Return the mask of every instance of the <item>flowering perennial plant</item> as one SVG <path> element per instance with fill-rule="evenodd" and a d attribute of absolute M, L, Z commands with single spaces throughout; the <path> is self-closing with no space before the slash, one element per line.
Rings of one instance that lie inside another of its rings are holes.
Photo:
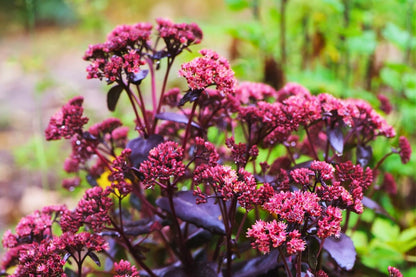
<path fill-rule="evenodd" d="M 212 50 L 204 49 L 199 52 L 202 56 L 182 65 L 178 73 L 189 84 L 182 94 L 179 88 L 168 89 L 168 79 L 176 57 L 201 41 L 203 34 L 197 24 L 177 24 L 165 19 L 158 19 L 155 28 L 149 23 L 119 26 L 108 35 L 106 42 L 90 46 L 83 57 L 91 63 L 87 68 L 87 78 L 104 79 L 111 87 L 107 94 L 108 109 L 114 111 L 124 93 L 131 105 L 135 127 L 130 132 L 118 118 L 110 118 L 86 128 L 88 118 L 83 113 L 83 97 L 74 97 L 52 117 L 45 131 L 46 140 L 68 139 L 73 150 L 64 165 L 64 170 L 74 176 L 62 182 L 67 190 L 83 190 L 85 194 L 73 210 L 63 206 L 50 206 L 21 219 L 14 233 L 8 230 L 3 237 L 3 246 L 8 249 L 1 268 L 8 273 L 15 264 L 14 276 L 85 276 L 89 273 L 119 276 L 200 276 L 245 276 L 248 265 L 252 276 L 273 272 L 294 276 L 334 276 L 353 269 L 356 252 L 347 234 L 350 213 L 361 214 L 369 198 L 365 196 L 369 189 L 381 189 L 392 195 L 397 189 L 392 175 L 385 172 L 383 185 L 375 186 L 382 162 L 390 155 L 398 153 L 403 163 L 408 163 L 412 152 L 406 137 L 399 137 L 398 146 L 377 162 L 372 155 L 372 142 L 379 137 L 394 138 L 395 130 L 364 100 L 337 98 L 328 94 L 314 95 L 299 84 L 289 83 L 278 91 L 262 83 L 237 81 L 228 61 Z M 388 267 L 389 276 L 402 276 L 397 268 Z M 341 258 L 334 252 L 343 247 L 345 257 Z M 157 84 L 157 74 L 162 74 L 162 82 Z M 148 81 L 147 88 L 141 85 Z"/>

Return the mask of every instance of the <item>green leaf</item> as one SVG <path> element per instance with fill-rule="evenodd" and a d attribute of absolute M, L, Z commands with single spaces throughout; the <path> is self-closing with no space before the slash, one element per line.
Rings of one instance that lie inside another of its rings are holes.
<path fill-rule="evenodd" d="M 242 10 L 249 7 L 250 6 L 250 2 L 247 0 L 225 0 L 226 3 L 229 9 L 236 11 Z"/>
<path fill-rule="evenodd" d="M 403 30 L 398 26 L 391 22 L 388 22 L 386 26 L 382 33 L 385 39 L 386 39 L 392 42 L 402 49 L 406 49 L 407 45 L 408 44 L 410 35 L 409 34 L 406 30 Z"/>
<path fill-rule="evenodd" d="M 399 236 L 400 232 L 399 226 L 392 224 L 390 220 L 383 219 L 381 218 L 377 218 L 374 222 L 371 231 L 375 237 L 380 239 L 382 241 L 389 241 L 393 238 L 397 238 Z"/>

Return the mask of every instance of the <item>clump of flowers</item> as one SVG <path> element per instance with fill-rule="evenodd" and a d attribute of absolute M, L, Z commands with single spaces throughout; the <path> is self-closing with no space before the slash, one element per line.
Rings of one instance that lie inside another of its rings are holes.
<path fill-rule="evenodd" d="M 239 276 L 246 267 L 253 267 L 254 275 L 273 270 L 292 276 L 334 276 L 352 268 L 354 261 L 347 265 L 338 259 L 334 249 L 342 248 L 347 259 L 355 261 L 356 252 L 347 234 L 351 213 L 362 214 L 370 196 L 379 188 L 392 195 L 398 191 L 392 174 L 382 172 L 382 163 L 389 155 L 398 154 L 405 165 L 411 158 L 410 142 L 404 137 L 399 137 L 398 146 L 379 160 L 373 157 L 372 144 L 378 137 L 393 138 L 397 133 L 379 113 L 363 100 L 337 98 L 327 93 L 315 95 L 298 83 L 289 83 L 278 91 L 265 84 L 246 81 L 238 83 L 228 61 L 213 50 L 205 49 L 198 51 L 202 55 L 180 66 L 179 75 L 188 83 L 185 88 L 168 88 L 168 79 L 177 56 L 201 42 L 203 33 L 196 23 L 175 23 L 166 19 L 158 19 L 155 27 L 149 23 L 117 26 L 108 36 L 106 42 L 89 46 L 83 58 L 88 61 L 87 78 L 105 80 L 111 87 L 107 93 L 107 109 L 114 111 L 122 94 L 126 94 L 134 117 L 135 128 L 129 130 L 118 118 L 110 118 L 87 127 L 88 117 L 83 114 L 83 97 L 75 97 L 62 107 L 51 119 L 45 131 L 46 140 L 67 139 L 72 151 L 64 164 L 64 170 L 72 176 L 63 180 L 63 186 L 70 191 L 82 191 L 84 195 L 73 210 L 63 206 L 50 206 L 21 219 L 14 234 L 9 230 L 3 235 L 3 246 L 8 249 L 2 263 L 2 271 L 11 270 L 16 265 L 14 276 L 65 276 L 69 272 L 83 276 L 93 271 L 92 266 L 83 262 L 88 258 L 99 267 L 106 258 L 106 267 L 100 267 L 104 274 L 118 276 L 200 276 Z M 402 276 L 396 268 L 388 267 L 390 276 Z M 383 183 L 379 185 L 379 173 L 385 173 Z M 380 99 L 386 113 L 388 108 L 384 98 Z M 141 86 L 142 82 L 150 82 L 148 87 Z M 258 265 L 268 265 L 260 269 Z"/>

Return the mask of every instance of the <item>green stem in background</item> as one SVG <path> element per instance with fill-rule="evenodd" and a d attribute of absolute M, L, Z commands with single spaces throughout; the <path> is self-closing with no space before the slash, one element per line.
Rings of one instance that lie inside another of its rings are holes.
<path fill-rule="evenodd" d="M 346 41 L 346 39 L 345 35 L 341 35 L 341 40 L 343 44 L 344 56 L 345 71 L 344 86 L 347 87 L 349 86 L 349 82 L 351 71 L 350 59 L 350 55 Z M 343 14 L 344 24 L 344 29 L 348 30 L 350 23 L 350 19 L 351 1 L 349 0 L 343 0 L 344 10 Z"/>
<path fill-rule="evenodd" d="M 406 45 L 406 49 L 404 59 L 404 63 L 408 63 L 409 67 L 410 66 L 412 45 L 413 33 L 414 29 L 412 23 L 414 19 L 414 7 L 413 9 L 414 4 L 414 0 L 408 0 L 408 6 L 406 20 L 406 28 L 409 35 Z"/>

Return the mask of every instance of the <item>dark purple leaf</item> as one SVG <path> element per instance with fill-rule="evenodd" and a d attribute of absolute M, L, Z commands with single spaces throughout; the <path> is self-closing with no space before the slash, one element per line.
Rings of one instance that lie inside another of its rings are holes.
<path fill-rule="evenodd" d="M 210 241 L 212 238 L 213 234 L 205 229 L 195 227 L 193 224 L 189 224 L 188 228 L 193 230 L 189 230 L 187 231 L 191 234 L 187 236 L 186 245 L 189 248 L 194 249 L 201 246 L 206 243 Z M 191 228 L 191 226 L 194 226 L 194 228 Z"/>
<path fill-rule="evenodd" d="M 135 236 L 143 234 L 147 234 L 151 232 L 153 228 L 151 228 L 153 224 L 156 220 L 152 220 L 149 218 L 145 219 L 141 219 L 131 223 L 125 224 L 125 228 L 124 229 L 125 234 L 132 236 Z"/>
<path fill-rule="evenodd" d="M 149 151 L 164 141 L 162 136 L 153 134 L 146 138 L 137 138 L 132 140 L 128 142 L 126 148 L 130 148 L 131 152 L 130 159 L 134 167 L 139 168 L 141 163 L 148 158 L 148 155 Z"/>
<path fill-rule="evenodd" d="M 364 195 L 362 202 L 363 205 L 368 208 L 373 210 L 373 211 L 377 213 L 388 217 L 391 218 L 391 217 L 384 208 L 377 203 L 373 200 L 365 196 Z"/>
<path fill-rule="evenodd" d="M 204 89 L 194 89 L 196 90 L 189 89 L 185 94 L 181 100 L 180 100 L 178 105 L 181 106 L 188 102 L 193 102 L 198 99 L 203 90 Z"/>
<path fill-rule="evenodd" d="M 114 111 L 122 91 L 123 91 L 123 87 L 119 85 L 115 85 L 117 86 L 114 86 L 108 91 L 107 96 L 107 106 L 110 111 Z"/>
<path fill-rule="evenodd" d="M 312 164 L 313 160 L 308 160 L 310 161 L 307 161 L 297 164 L 296 165 L 292 167 L 292 169 L 305 168 L 310 168 Z"/>
<path fill-rule="evenodd" d="M 282 265 L 277 262 L 279 254 L 278 250 L 272 250 L 269 254 L 260 256 L 238 263 L 233 266 L 233 272 L 232 276 L 237 277 L 247 277 L 258 276 L 266 273 Z"/>
<path fill-rule="evenodd" d="M 86 179 L 89 185 L 92 187 L 98 186 L 98 184 L 96 178 L 88 174 L 86 177 Z"/>
<path fill-rule="evenodd" d="M 186 277 L 190 276 L 183 268 L 179 262 L 175 262 L 177 263 L 161 268 L 152 270 L 153 272 L 156 276 L 165 277 Z M 215 271 L 209 264 L 205 263 L 195 263 L 195 264 L 193 268 L 191 268 L 192 276 L 203 277 L 218 277 L 218 275 Z M 139 275 L 143 277 L 145 276 L 149 276 L 147 272 L 143 271 L 141 271 Z"/>
<path fill-rule="evenodd" d="M 333 128 L 329 128 L 327 132 L 328 139 L 331 145 L 337 154 L 342 154 L 344 149 L 344 137 L 341 126 L 338 125 Z"/>
<path fill-rule="evenodd" d="M 133 193 L 131 193 L 129 199 L 129 201 L 130 205 L 138 211 L 140 211 L 142 207 L 141 202 L 141 201 L 137 195 Z"/>
<path fill-rule="evenodd" d="M 64 269 L 64 273 L 65 273 L 67 277 L 78 277 L 78 274 L 74 271 L 71 269 L 67 267 Z"/>
<path fill-rule="evenodd" d="M 125 253 L 125 249 L 118 243 L 116 239 L 107 236 L 106 240 L 108 243 L 109 248 L 106 252 L 110 255 L 105 259 L 104 269 L 107 271 L 111 271 L 109 270 L 113 269 L 114 264 L 114 260 L 118 261 L 122 259 L 126 259 L 127 257 Z"/>
<path fill-rule="evenodd" d="M 363 168 L 368 165 L 370 161 L 372 158 L 372 147 L 370 146 L 364 146 L 358 145 L 356 151 L 357 160 L 358 162 Z"/>
<path fill-rule="evenodd" d="M 152 55 L 152 58 L 155 60 L 159 60 L 166 57 L 170 56 L 169 52 L 165 50 L 160 50 L 162 51 L 158 51 Z"/>
<path fill-rule="evenodd" d="M 93 252 L 89 252 L 88 255 L 94 262 L 97 266 L 101 266 L 101 263 L 97 255 Z"/>
<path fill-rule="evenodd" d="M 340 238 L 330 237 L 325 239 L 323 247 L 340 267 L 346 270 L 351 270 L 354 266 L 356 258 L 356 251 L 352 240 L 345 234 L 341 233 Z"/>
<path fill-rule="evenodd" d="M 149 71 L 147 69 L 145 70 L 140 70 L 139 72 L 135 73 L 129 73 L 128 77 L 130 82 L 134 84 L 139 85 L 143 79 L 145 79 L 148 74 Z"/>
<path fill-rule="evenodd" d="M 164 120 L 172 121 L 180 123 L 188 124 L 189 120 L 184 114 L 175 113 L 171 112 L 163 112 L 165 113 L 160 113 L 155 116 L 155 117 L 159 119 Z M 193 122 L 192 121 L 191 125 L 196 128 L 200 128 L 200 127 L 197 123 Z"/>
<path fill-rule="evenodd" d="M 211 198 L 208 199 L 207 203 L 196 204 L 196 198 L 191 191 L 180 191 L 174 196 L 173 201 L 174 206 L 176 214 L 181 220 L 194 224 L 197 226 L 204 228 L 214 233 L 221 234 L 225 234 L 225 230 L 223 222 L 221 219 L 221 212 L 219 206 L 215 203 L 215 199 Z M 168 197 L 163 197 L 156 200 L 156 204 L 164 210 L 171 213 Z"/>
<path fill-rule="evenodd" d="M 65 254 L 63 258 L 63 261 L 67 262 L 68 260 L 72 255 L 72 254 L 68 252 L 68 253 Z"/>
<path fill-rule="evenodd" d="M 309 238 L 307 246 L 308 258 L 308 262 L 312 269 L 314 270 L 316 269 L 319 258 L 318 256 L 320 248 L 320 243 L 316 238 L 312 237 Z"/>

